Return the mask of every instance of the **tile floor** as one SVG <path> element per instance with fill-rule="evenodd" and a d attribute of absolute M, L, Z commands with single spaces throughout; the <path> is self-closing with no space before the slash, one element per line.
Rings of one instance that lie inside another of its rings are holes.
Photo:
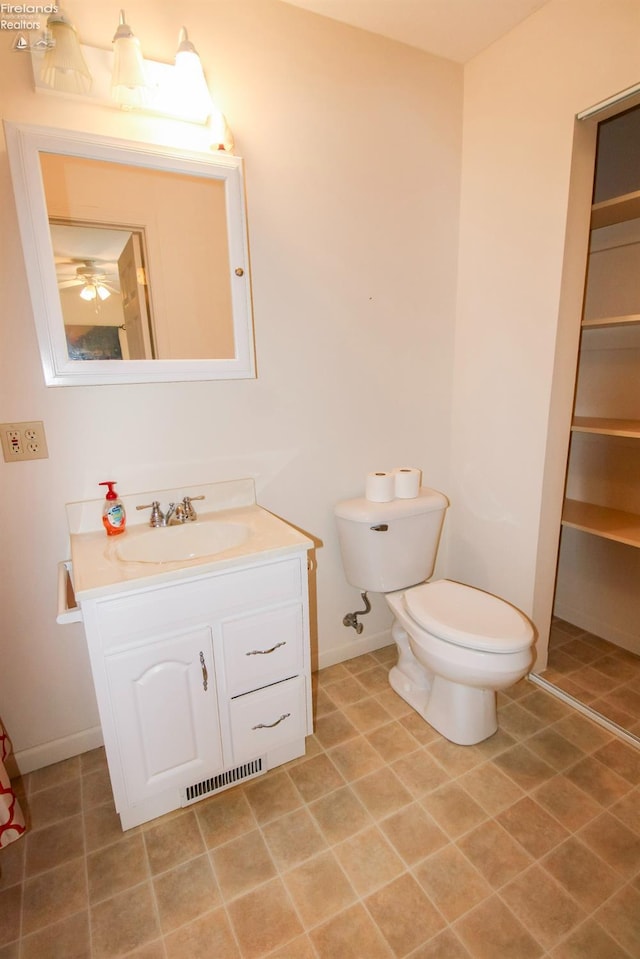
<path fill-rule="evenodd" d="M 640 738 L 640 657 L 561 619 L 554 618 L 550 635 L 548 668 L 540 675 L 579 701 Z"/>
<path fill-rule="evenodd" d="M 475 747 L 454 747 L 425 724 L 387 685 L 387 672 L 395 652 L 388 648 L 321 671 L 316 678 L 317 727 L 305 757 L 247 783 L 123 834 L 114 812 L 101 749 L 25 776 L 24 793 L 33 828 L 27 836 L 0 853 L 0 959 L 134 959 L 393 959 L 637 959 L 640 955 L 640 752 L 525 680 L 499 697 L 501 729 L 493 738 Z"/>

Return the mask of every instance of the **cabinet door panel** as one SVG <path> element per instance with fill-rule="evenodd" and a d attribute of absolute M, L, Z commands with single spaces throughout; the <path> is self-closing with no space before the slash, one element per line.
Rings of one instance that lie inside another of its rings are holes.
<path fill-rule="evenodd" d="M 182 787 L 219 771 L 223 765 L 212 651 L 211 629 L 203 628 L 108 657 L 106 661 L 113 712 L 129 802 L 135 803 L 173 787 Z"/>

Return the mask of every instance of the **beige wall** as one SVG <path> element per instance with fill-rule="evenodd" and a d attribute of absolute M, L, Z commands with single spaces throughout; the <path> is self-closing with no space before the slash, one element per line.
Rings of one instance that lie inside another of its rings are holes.
<path fill-rule="evenodd" d="M 1 296 L 0 407 L 2 421 L 44 420 L 50 459 L 1 466 L 0 533 L 2 538 L 0 712 L 26 770 L 93 745 L 98 720 L 81 625 L 56 626 L 56 563 L 68 555 L 64 502 L 99 496 L 98 482 L 114 477 L 123 493 L 253 475 L 261 504 L 317 537 L 317 635 L 313 640 L 321 663 L 334 662 L 386 641 L 390 617 L 380 596 L 360 638 L 341 624 L 344 613 L 360 607 L 360 596 L 343 579 L 332 512 L 335 501 L 362 493 L 367 471 L 399 465 L 421 465 L 428 483 L 447 489 L 461 136 L 462 72 L 461 67 L 271 0 L 217 0 L 207 3 L 130 0 L 126 13 L 148 56 L 171 60 L 180 26 L 186 22 L 245 161 L 253 286 L 258 379 L 247 381 L 48 389 L 44 388 L 5 154 L 0 155 Z M 172 124 L 32 93 L 28 57 L 11 51 L 9 37 L 0 36 L 2 115 L 7 119 L 166 142 L 177 136 Z M 121 8 L 111 0 L 96 5 L 70 0 L 64 6 L 86 42 L 108 47 Z"/>
<path fill-rule="evenodd" d="M 499 593 L 533 615 L 545 645 L 551 608 L 563 476 L 579 320 L 579 302 L 558 327 L 559 312 L 566 313 L 560 296 L 576 300 L 577 271 L 569 291 L 561 282 L 576 113 L 640 81 L 640 4 L 635 0 L 554 0 L 469 64 L 465 71 L 465 89 L 458 312 L 456 325 L 452 430 L 451 494 L 455 507 L 450 518 L 449 575 Z M 589 221 L 578 216 L 578 228 L 585 231 Z"/>

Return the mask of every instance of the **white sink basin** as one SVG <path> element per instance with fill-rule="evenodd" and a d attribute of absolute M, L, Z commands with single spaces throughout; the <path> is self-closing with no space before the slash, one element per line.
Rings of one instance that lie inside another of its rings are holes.
<path fill-rule="evenodd" d="M 199 523 L 189 523 L 161 528 L 151 528 L 138 535 L 125 535 L 122 541 L 116 544 L 116 554 L 120 560 L 125 562 L 160 563 L 184 561 L 216 554 L 240 545 L 248 539 L 251 530 L 246 525 L 239 523 L 210 521 Z"/>

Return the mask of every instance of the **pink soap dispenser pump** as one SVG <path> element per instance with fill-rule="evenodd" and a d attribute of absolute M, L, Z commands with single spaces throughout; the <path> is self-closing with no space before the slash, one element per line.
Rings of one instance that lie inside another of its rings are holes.
<path fill-rule="evenodd" d="M 117 535 L 123 533 L 126 527 L 126 517 L 125 508 L 114 489 L 115 481 L 107 481 L 99 484 L 99 485 L 108 487 L 102 517 L 102 521 L 108 536 Z"/>

